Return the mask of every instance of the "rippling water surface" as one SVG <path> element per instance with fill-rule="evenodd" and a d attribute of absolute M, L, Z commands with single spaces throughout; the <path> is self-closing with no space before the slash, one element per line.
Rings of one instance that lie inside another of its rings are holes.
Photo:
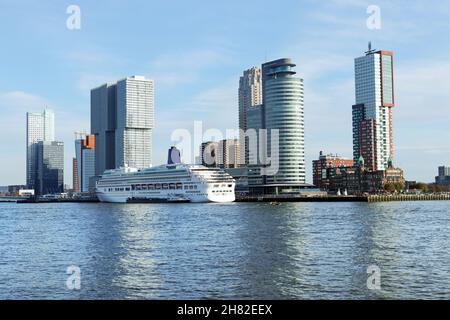
<path fill-rule="evenodd" d="M 74 204 L 0 204 L 0 299 L 223 299 L 401 299 L 450 299 L 450 252 L 449 247 L 450 209 L 449 202 L 412 202 L 371 204 L 350 203 L 328 204 L 314 203 L 284 204 L 277 206 L 256 203 L 210 204 L 146 204 L 142 205 Z M 66 288 L 67 266 L 78 265 L 81 270 L 81 291 L 71 291 Z M 376 264 L 381 270 L 381 291 L 367 290 L 367 267 Z"/>

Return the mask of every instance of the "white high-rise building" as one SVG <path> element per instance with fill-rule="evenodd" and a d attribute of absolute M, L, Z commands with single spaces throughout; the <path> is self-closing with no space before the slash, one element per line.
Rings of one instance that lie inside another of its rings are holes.
<path fill-rule="evenodd" d="M 26 140 L 27 148 L 26 178 L 28 188 L 33 189 L 36 187 L 37 171 L 37 162 L 38 142 L 42 141 L 47 142 L 51 142 L 55 140 L 54 113 L 53 111 L 46 109 L 41 113 L 32 113 L 28 112 L 26 118 L 27 126 L 26 124 L 27 136 Z"/>
<path fill-rule="evenodd" d="M 119 81 L 115 84 L 99 86 L 91 91 L 91 132 L 95 137 L 96 148 L 95 155 L 95 171 L 97 176 L 103 174 L 104 170 L 128 166 L 138 168 L 146 168 L 152 166 L 152 133 L 154 126 L 154 81 L 140 76 L 132 76 Z"/>
<path fill-rule="evenodd" d="M 134 76 L 117 82 L 117 127 L 115 137 L 116 144 L 115 155 L 116 167 L 127 166 L 138 168 L 147 168 L 152 166 L 152 131 L 154 127 L 154 82 L 143 77 Z"/>
<path fill-rule="evenodd" d="M 356 103 L 353 107 L 353 127 L 354 149 L 354 161 L 357 162 L 363 157 L 366 166 L 373 170 L 385 170 L 394 157 L 392 121 L 392 109 L 395 105 L 394 98 L 393 61 L 393 53 L 390 51 L 378 51 L 372 50 L 370 46 L 366 55 L 355 59 L 355 91 Z"/>

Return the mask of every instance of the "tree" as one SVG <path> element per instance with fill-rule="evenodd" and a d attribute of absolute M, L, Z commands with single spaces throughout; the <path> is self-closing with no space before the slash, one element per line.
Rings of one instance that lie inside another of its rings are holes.
<path fill-rule="evenodd" d="M 416 190 L 424 192 L 428 192 L 428 188 L 429 189 L 427 184 L 419 182 L 420 183 L 415 183 L 410 185 L 409 188 L 411 190 Z"/>

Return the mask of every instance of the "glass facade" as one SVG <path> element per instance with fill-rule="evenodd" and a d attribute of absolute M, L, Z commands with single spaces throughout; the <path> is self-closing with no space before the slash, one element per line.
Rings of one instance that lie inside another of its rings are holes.
<path fill-rule="evenodd" d="M 393 74 L 392 70 L 393 66 L 392 61 L 392 56 L 390 55 L 382 55 L 382 83 L 383 101 L 383 105 L 392 105 L 394 104 L 393 81 Z"/>
<path fill-rule="evenodd" d="M 263 104 L 259 107 L 247 109 L 247 119 L 248 129 L 255 129 L 258 137 L 256 146 L 249 152 L 248 181 L 251 190 L 258 193 L 273 193 L 296 192 L 306 185 L 305 153 L 304 148 L 305 137 L 304 132 L 304 90 L 303 79 L 295 77 L 294 64 L 290 59 L 280 59 L 262 64 L 262 74 Z M 261 136 L 260 129 L 265 129 Z M 278 134 L 278 138 L 274 134 Z"/>
<path fill-rule="evenodd" d="M 303 89 L 303 80 L 289 76 L 283 77 L 275 77 L 266 80 L 264 84 L 264 93 L 265 123 L 268 134 L 268 142 L 272 139 L 271 132 L 272 129 L 279 130 L 279 167 L 277 175 L 266 177 L 266 184 L 272 184 L 283 183 L 290 184 L 306 184 L 305 177 L 304 131 L 304 112 Z M 272 144 L 268 143 L 268 156 L 272 156 Z"/>
<path fill-rule="evenodd" d="M 64 192 L 64 182 L 63 178 L 64 174 L 64 143 L 54 141 L 52 142 L 42 141 L 38 143 L 37 172 L 37 195 L 55 194 Z"/>
<path fill-rule="evenodd" d="M 26 171 L 27 187 L 31 189 L 35 189 L 37 182 L 37 169 L 38 141 L 54 141 L 54 115 L 53 111 L 47 109 L 40 113 L 27 113 L 27 156 Z"/>

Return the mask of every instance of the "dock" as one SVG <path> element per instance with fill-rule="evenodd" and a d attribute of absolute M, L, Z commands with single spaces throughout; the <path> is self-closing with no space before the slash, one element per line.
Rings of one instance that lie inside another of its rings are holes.
<path fill-rule="evenodd" d="M 389 202 L 425 201 L 450 201 L 450 194 L 399 194 L 397 195 L 380 195 L 358 196 L 338 196 L 334 195 L 318 196 L 287 195 L 275 195 L 253 196 L 248 195 L 244 196 L 240 195 L 236 197 L 236 202 L 361 202 L 366 203 Z"/>
<path fill-rule="evenodd" d="M 255 196 L 236 196 L 236 202 L 368 202 L 368 197 L 360 196 L 314 196 L 292 195 L 273 195 Z"/>
<path fill-rule="evenodd" d="M 401 194 L 396 195 L 372 195 L 367 197 L 367 201 L 370 203 L 377 202 L 396 202 L 417 201 L 450 201 L 450 194 L 407 194 L 408 195 Z"/>

